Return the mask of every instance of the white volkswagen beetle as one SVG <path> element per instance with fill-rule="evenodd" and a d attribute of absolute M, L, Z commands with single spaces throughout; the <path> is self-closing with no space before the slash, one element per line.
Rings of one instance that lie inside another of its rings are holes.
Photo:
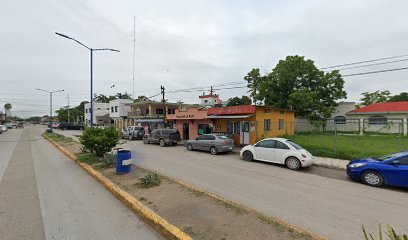
<path fill-rule="evenodd" d="M 303 167 L 309 166 L 313 164 L 313 156 L 307 151 L 297 144 L 287 139 L 281 138 L 267 138 L 260 141 L 253 145 L 248 145 L 243 148 L 240 152 L 240 156 L 247 161 L 256 160 L 275 163 L 282 164 L 286 165 L 289 169 L 297 170 Z"/>

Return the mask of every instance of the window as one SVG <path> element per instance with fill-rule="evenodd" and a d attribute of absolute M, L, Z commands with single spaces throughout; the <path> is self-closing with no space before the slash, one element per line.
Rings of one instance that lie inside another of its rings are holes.
<path fill-rule="evenodd" d="M 111 110 L 112 114 L 114 111 L 114 107 L 112 105 Z"/>
<path fill-rule="evenodd" d="M 204 135 L 201 135 L 199 136 L 194 140 L 205 140 L 206 139 Z"/>
<path fill-rule="evenodd" d="M 269 119 L 264 119 L 264 131 L 270 131 L 270 126 L 271 120 Z"/>
<path fill-rule="evenodd" d="M 284 128 L 284 119 L 279 119 L 279 130 L 283 130 Z"/>
<path fill-rule="evenodd" d="M 240 132 L 240 122 L 234 122 L 234 129 L 233 133 L 236 134 L 240 134 L 241 130 Z"/>
<path fill-rule="evenodd" d="M 199 124 L 198 127 L 198 135 L 208 134 L 211 133 L 211 129 L 209 124 Z"/>
<path fill-rule="evenodd" d="M 215 104 L 217 101 L 218 100 L 214 100 Z"/>
<path fill-rule="evenodd" d="M 274 148 L 276 143 L 275 142 L 277 141 L 273 140 L 263 140 L 265 141 L 258 142 L 256 145 L 256 147 L 267 148 Z"/>
<path fill-rule="evenodd" d="M 401 165 L 408 165 L 408 156 L 398 159 L 397 160 L 399 161 Z"/>
<path fill-rule="evenodd" d="M 149 116 L 149 109 L 148 108 L 145 110 L 147 116 L 148 114 Z"/>
<path fill-rule="evenodd" d="M 215 140 L 216 139 L 215 136 L 211 135 L 205 135 L 205 140 Z"/>
<path fill-rule="evenodd" d="M 115 106 L 115 112 L 118 112 L 118 108 L 119 107 Z"/>
<path fill-rule="evenodd" d="M 163 109 L 156 109 L 156 114 L 159 115 L 163 114 Z"/>
<path fill-rule="evenodd" d="M 334 119 L 334 123 L 337 124 L 346 124 L 346 117 L 342 116 L 336 116 Z"/>
<path fill-rule="evenodd" d="M 240 134 L 241 130 L 240 132 L 240 122 L 227 122 L 227 133 L 230 134 Z"/>
<path fill-rule="evenodd" d="M 172 109 L 168 109 L 167 112 L 167 114 L 172 114 Z"/>
<path fill-rule="evenodd" d="M 289 149 L 289 148 L 286 144 L 279 141 L 276 141 L 276 147 L 274 148 L 281 149 Z"/>
<path fill-rule="evenodd" d="M 208 103 L 208 100 L 204 100 L 204 103 Z"/>
<path fill-rule="evenodd" d="M 88 109 L 85 109 L 85 112 L 88 113 Z"/>
<path fill-rule="evenodd" d="M 286 141 L 286 143 L 290 144 L 292 146 L 296 149 L 299 150 L 303 149 L 301 146 L 291 141 Z"/>
<path fill-rule="evenodd" d="M 371 125 L 386 125 L 387 123 L 387 117 L 381 116 L 370 116 L 368 119 L 368 124 Z"/>

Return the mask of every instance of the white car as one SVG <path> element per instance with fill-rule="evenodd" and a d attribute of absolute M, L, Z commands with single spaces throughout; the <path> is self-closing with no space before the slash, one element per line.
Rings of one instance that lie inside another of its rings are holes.
<path fill-rule="evenodd" d="M 0 132 L 6 132 L 8 130 L 6 126 L 4 125 L 0 125 Z"/>
<path fill-rule="evenodd" d="M 297 144 L 287 139 L 281 138 L 267 138 L 260 141 L 253 145 L 247 145 L 240 151 L 240 155 L 243 159 L 247 161 L 256 160 L 275 163 L 286 165 L 290 169 L 297 170 L 303 167 L 309 166 L 313 164 L 313 156 L 307 151 Z"/>

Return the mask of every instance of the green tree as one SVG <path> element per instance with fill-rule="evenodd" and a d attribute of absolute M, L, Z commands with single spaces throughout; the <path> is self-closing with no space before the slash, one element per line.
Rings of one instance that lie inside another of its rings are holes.
<path fill-rule="evenodd" d="M 126 91 L 124 94 L 120 93 L 117 93 L 115 97 L 118 99 L 132 99 L 132 98 Z"/>
<path fill-rule="evenodd" d="M 140 102 L 143 101 L 148 100 L 148 98 L 146 96 L 142 95 L 140 97 L 139 95 L 136 99 L 135 97 L 134 103 Z"/>
<path fill-rule="evenodd" d="M 399 94 L 391 96 L 388 100 L 389 102 L 404 101 L 408 101 L 408 92 L 402 92 Z"/>
<path fill-rule="evenodd" d="M 109 96 L 102 94 L 97 95 L 94 99 L 94 101 L 98 102 L 107 103 L 111 100 L 116 99 L 116 97 L 114 96 Z"/>
<path fill-rule="evenodd" d="M 235 97 L 228 99 L 228 103 L 227 106 L 231 106 L 244 105 L 251 105 L 252 103 L 251 99 L 247 96 L 242 96 L 241 98 L 237 97 Z"/>
<path fill-rule="evenodd" d="M 100 157 L 104 156 L 104 154 L 112 150 L 112 148 L 116 146 L 119 142 L 120 136 L 120 132 L 114 127 L 101 128 L 95 127 L 90 127 L 85 129 L 85 130 L 79 138 L 81 143 L 85 149 L 96 155 Z"/>
<path fill-rule="evenodd" d="M 7 114 L 12 108 L 12 104 L 8 103 L 7 102 L 4 106 L 4 108 L 6 111 L 5 112 L 6 116 L 5 116 L 7 119 Z"/>
<path fill-rule="evenodd" d="M 248 83 L 247 84 L 248 89 L 249 87 L 250 96 L 253 100 L 255 104 L 256 106 L 258 101 L 262 99 L 259 94 L 259 89 L 262 82 L 263 78 L 260 74 L 259 68 L 255 68 L 251 70 L 244 78 Z"/>
<path fill-rule="evenodd" d="M 361 103 L 357 105 L 359 106 L 357 107 L 366 106 L 376 103 L 387 102 L 390 98 L 390 91 L 387 90 L 381 91 L 378 90 L 374 92 L 363 92 L 362 95 L 363 97 L 360 99 Z"/>
<path fill-rule="evenodd" d="M 257 98 L 263 101 L 266 106 L 291 109 L 296 111 L 296 116 L 310 119 L 311 121 L 322 120 L 329 118 L 337 105 L 338 100 L 346 98 L 347 94 L 344 90 L 344 81 L 340 73 L 336 70 L 329 72 L 324 72 L 320 70 L 315 66 L 313 61 L 309 59 L 305 60 L 304 56 L 287 56 L 285 60 L 280 60 L 273 70 L 262 78 L 257 89 Z"/>

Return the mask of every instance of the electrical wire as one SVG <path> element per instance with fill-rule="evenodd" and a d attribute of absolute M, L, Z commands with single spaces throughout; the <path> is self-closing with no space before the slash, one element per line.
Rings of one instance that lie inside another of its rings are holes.
<path fill-rule="evenodd" d="M 401 55 L 397 56 L 386 57 L 375 59 L 368 60 L 356 62 L 349 63 L 343 64 L 332 66 L 320 68 L 322 70 L 326 69 L 330 69 L 340 67 L 355 65 L 365 63 L 380 61 L 385 60 L 399 58 L 403 57 L 407 57 L 408 56 L 406 53 L 405 55 Z"/>

